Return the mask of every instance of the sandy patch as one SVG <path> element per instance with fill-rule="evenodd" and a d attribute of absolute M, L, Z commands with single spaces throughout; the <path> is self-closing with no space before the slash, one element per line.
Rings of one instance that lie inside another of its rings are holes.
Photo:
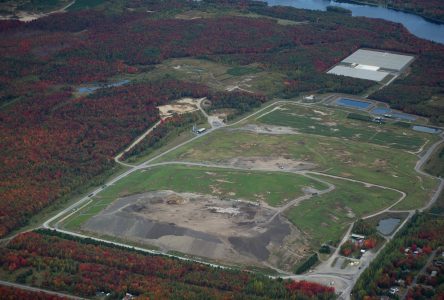
<path fill-rule="evenodd" d="M 236 130 L 252 132 L 260 134 L 284 135 L 291 134 L 300 134 L 296 130 L 290 127 L 281 126 L 269 125 L 264 125 L 248 124 L 244 126 L 239 128 L 231 129 L 229 130 Z"/>
<path fill-rule="evenodd" d="M 314 113 L 324 116 L 329 115 L 327 113 L 317 110 L 313 110 Z"/>
<path fill-rule="evenodd" d="M 177 101 L 171 104 L 164 105 L 160 106 L 158 106 L 159 111 L 162 118 L 170 116 L 174 114 L 182 114 L 190 112 L 197 111 L 198 110 L 197 103 L 197 99 L 188 98 L 184 98 Z"/>
<path fill-rule="evenodd" d="M 300 161 L 286 158 L 282 157 L 261 157 L 236 157 L 222 162 L 223 164 L 241 168 L 256 170 L 279 171 L 279 170 L 288 171 L 294 171 L 309 170 L 313 169 L 317 167 L 317 165 L 313 163 L 305 161 Z"/>
<path fill-rule="evenodd" d="M 386 167 L 387 165 L 387 160 L 381 159 L 375 159 L 375 160 L 372 164 L 373 166 L 381 168 L 382 167 Z"/>

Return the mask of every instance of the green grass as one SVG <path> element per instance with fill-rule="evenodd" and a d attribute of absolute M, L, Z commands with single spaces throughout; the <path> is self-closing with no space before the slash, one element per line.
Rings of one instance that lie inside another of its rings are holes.
<path fill-rule="evenodd" d="M 286 77 L 285 74 L 274 71 L 261 71 L 259 67 L 254 64 L 247 66 L 239 66 L 221 63 L 218 63 L 203 59 L 187 58 L 178 58 L 174 59 L 169 59 L 154 67 L 147 67 L 138 74 L 129 74 L 121 75 L 108 79 L 117 81 L 126 79 L 135 82 L 141 82 L 158 80 L 167 78 L 193 82 L 203 84 L 214 90 L 225 91 L 229 87 L 237 86 L 250 91 L 272 96 L 274 94 L 282 90 L 284 86 L 283 83 Z M 232 75 L 227 72 L 230 70 L 237 70 L 244 69 L 251 71 L 255 70 L 258 72 L 241 75 Z"/>
<path fill-rule="evenodd" d="M 31 11 L 37 11 L 42 12 L 54 10 L 60 8 L 61 8 L 69 3 L 69 1 L 67 0 L 31 0 L 29 1 L 22 1 L 22 3 L 18 5 L 18 9 L 20 10 Z"/>
<path fill-rule="evenodd" d="M 257 73 L 261 71 L 260 69 L 253 67 L 249 67 L 237 66 L 239 67 L 234 67 L 227 70 L 227 74 L 235 76 L 240 76 Z"/>
<path fill-rule="evenodd" d="M 90 9 L 95 7 L 105 2 L 103 1 L 105 0 L 76 0 L 76 2 L 67 9 L 70 11 L 86 9 Z"/>
<path fill-rule="evenodd" d="M 277 135 L 259 134 L 250 132 L 227 130 L 219 130 L 166 155 L 161 160 L 203 161 L 223 163 L 228 160 L 235 157 L 285 157 L 299 161 L 312 162 L 318 166 L 318 170 L 331 174 L 360 180 L 399 189 L 407 193 L 407 197 L 395 208 L 400 209 L 413 209 L 421 207 L 428 201 L 430 193 L 436 186 L 437 181 L 429 177 L 420 175 L 413 170 L 418 159 L 416 155 L 400 150 L 352 140 L 345 141 L 339 138 L 305 134 L 293 135 Z"/>
<path fill-rule="evenodd" d="M 259 119 L 258 121 L 267 124 L 292 127 L 303 133 L 315 134 L 333 137 L 345 138 L 352 140 L 377 144 L 412 151 L 416 151 L 425 143 L 428 136 L 414 131 L 397 127 L 390 124 L 382 124 L 370 123 L 357 120 L 348 119 L 346 112 L 329 108 L 328 110 L 319 108 L 314 109 L 295 105 L 282 105 L 281 109 L 275 110 Z"/>
<path fill-rule="evenodd" d="M 100 197 L 106 199 L 114 199 L 118 196 L 123 196 L 147 191 L 164 190 L 168 189 L 178 192 L 192 192 L 216 195 L 225 198 L 241 198 L 251 201 L 264 200 L 269 204 L 275 206 L 303 195 L 302 188 L 305 186 L 311 186 L 318 189 L 326 189 L 325 185 L 309 178 L 300 175 L 277 172 L 244 171 L 228 170 L 215 168 L 176 166 L 171 165 L 167 166 L 157 167 L 143 171 L 138 171 L 118 182 L 114 185 L 100 194 Z"/>
<path fill-rule="evenodd" d="M 177 166 L 170 165 L 144 170 L 139 170 L 110 186 L 93 198 L 92 203 L 65 222 L 65 227 L 73 229 L 78 228 L 92 216 L 98 213 L 119 197 L 150 191 L 163 190 L 173 190 L 177 192 L 191 192 L 218 196 L 224 199 L 242 199 L 256 202 L 262 200 L 273 206 L 277 206 L 303 195 L 303 187 L 312 187 L 320 190 L 327 189 L 326 185 L 310 178 L 301 175 L 278 172 L 243 171 L 214 168 Z"/>
<path fill-rule="evenodd" d="M 281 90 L 283 86 L 284 75 L 276 72 L 263 71 L 255 64 L 244 66 L 233 65 L 218 63 L 203 59 L 182 58 L 180 59 L 174 59 L 166 60 L 155 69 L 152 73 L 164 73 L 182 80 L 190 81 L 204 84 L 216 90 L 226 90 L 227 87 L 238 86 L 245 89 L 269 95 Z"/>
<path fill-rule="evenodd" d="M 303 202 L 287 211 L 286 215 L 292 223 L 308 235 L 310 241 L 313 247 L 319 247 L 322 243 L 331 242 L 335 243 L 340 240 L 344 232 L 353 221 L 370 213 L 384 209 L 395 202 L 400 198 L 401 194 L 394 191 L 375 187 L 366 187 L 362 184 L 353 182 L 325 177 L 321 178 L 335 185 L 336 189 L 329 193 L 320 195 Z"/>

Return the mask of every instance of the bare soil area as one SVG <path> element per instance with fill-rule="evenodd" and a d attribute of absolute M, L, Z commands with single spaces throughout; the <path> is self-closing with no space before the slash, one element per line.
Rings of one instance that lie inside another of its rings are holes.
<path fill-rule="evenodd" d="M 298 171 L 315 169 L 318 166 L 315 164 L 310 162 L 302 161 L 295 160 L 282 157 L 266 157 L 257 156 L 253 157 L 237 157 L 221 162 L 226 165 L 248 169 L 260 170 L 271 171 L 277 171 L 281 170 L 286 171 Z"/>
<path fill-rule="evenodd" d="M 248 124 L 244 126 L 239 128 L 231 129 L 229 130 L 235 130 L 246 131 L 261 134 L 285 135 L 292 134 L 299 134 L 299 132 L 294 129 L 290 127 L 281 126 L 269 125 Z"/>
<path fill-rule="evenodd" d="M 170 116 L 174 114 L 181 114 L 199 110 L 198 109 L 197 104 L 197 99 L 188 98 L 184 98 L 177 101 L 171 104 L 164 105 L 162 106 L 158 106 L 159 111 L 162 118 Z"/>
<path fill-rule="evenodd" d="M 285 219 L 280 217 L 276 218 L 269 222 L 276 210 L 246 201 L 232 200 L 222 200 L 215 196 L 190 193 L 176 193 L 172 191 L 156 191 L 119 198 L 99 214 L 93 217 L 82 226 L 84 230 L 115 236 L 157 246 L 166 251 L 171 250 L 228 262 L 259 265 L 265 263 L 289 270 L 305 255 L 308 245 L 299 230 Z"/>

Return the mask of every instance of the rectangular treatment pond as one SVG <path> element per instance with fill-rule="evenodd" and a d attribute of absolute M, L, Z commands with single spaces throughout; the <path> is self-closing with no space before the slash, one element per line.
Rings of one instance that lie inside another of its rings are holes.
<path fill-rule="evenodd" d="M 371 113 L 378 115 L 388 115 L 393 118 L 408 121 L 414 121 L 418 118 L 416 116 L 408 114 L 406 114 L 394 111 L 392 109 L 388 108 L 381 107 L 377 107 L 372 110 Z"/>
<path fill-rule="evenodd" d="M 345 98 L 341 98 L 335 101 L 335 103 L 336 105 L 348 107 L 356 109 L 361 109 L 363 110 L 368 108 L 373 104 L 369 102 L 354 100 Z"/>
<path fill-rule="evenodd" d="M 412 127 L 413 130 L 421 132 L 435 134 L 440 132 L 441 130 L 437 128 L 423 126 L 417 125 L 416 125 Z"/>

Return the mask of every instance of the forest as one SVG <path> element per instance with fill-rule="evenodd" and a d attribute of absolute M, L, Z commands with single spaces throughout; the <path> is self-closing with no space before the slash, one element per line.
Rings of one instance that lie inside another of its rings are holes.
<path fill-rule="evenodd" d="M 166 118 L 155 128 L 138 144 L 129 151 L 124 153 L 122 157 L 125 161 L 132 157 L 147 155 L 166 144 L 171 139 L 187 130 L 191 130 L 193 126 L 206 121 L 201 112 L 177 115 L 176 114 Z M 208 111 L 213 111 L 219 108 L 229 108 L 234 109 L 227 115 L 227 119 L 230 120 L 249 111 L 267 101 L 266 96 L 244 92 L 211 92 L 209 89 L 206 93 L 206 97 L 212 105 L 208 107 Z"/>
<path fill-rule="evenodd" d="M 139 143 L 121 156 L 123 160 L 127 160 L 135 156 L 147 155 L 166 144 L 170 139 L 182 133 L 187 130 L 191 130 L 194 125 L 206 121 L 200 112 L 196 112 L 192 113 L 188 113 L 179 115 L 174 115 L 165 119 L 156 127 Z"/>
<path fill-rule="evenodd" d="M 213 109 L 225 106 L 236 108 L 239 114 L 267 100 L 261 96 L 249 97 L 241 93 L 214 94 L 206 86 L 180 82 L 166 78 L 100 90 L 90 95 L 78 97 L 75 92 L 79 84 L 106 82 L 113 78 L 140 74 L 168 58 L 195 57 L 236 66 L 257 63 L 263 68 L 287 74 L 282 89 L 277 96 L 290 98 L 305 92 L 330 92 L 361 93 L 372 86 L 372 82 L 325 74 L 327 69 L 358 48 L 369 47 L 412 53 L 418 56 L 409 76 L 376 93 L 374 97 L 410 112 L 432 117 L 437 123 L 443 120 L 443 106 L 435 107 L 424 104 L 429 97 L 442 92 L 444 47 L 414 37 L 398 24 L 361 18 L 354 18 L 331 12 L 319 12 L 277 7 L 268 7 L 256 2 L 240 1 L 191 3 L 186 1 L 166 1 L 161 3 L 151 2 L 146 4 L 160 12 L 160 16 L 135 11 L 107 12 L 99 10 L 80 10 L 52 15 L 27 23 L 16 21 L 0 21 L 0 88 L 0 150 L 1 158 L 0 237 L 27 223 L 30 217 L 48 205 L 88 183 L 95 184 L 113 165 L 112 157 L 139 134 L 160 119 L 156 106 L 184 96 L 199 97 L 213 95 Z M 184 20 L 162 16 L 172 12 L 190 9 L 206 9 L 213 8 L 263 15 L 268 18 L 256 18 L 225 15 L 219 17 Z M 294 26 L 281 25 L 269 17 L 309 23 Z M 137 1 L 130 1 L 127 5 L 137 7 Z"/>
<path fill-rule="evenodd" d="M 407 111 L 430 117 L 436 122 L 442 122 L 443 107 L 429 104 L 428 98 L 442 95 L 444 76 L 444 46 L 416 38 L 410 34 L 399 24 L 363 18 L 353 18 L 340 13 L 308 11 L 279 7 L 267 7 L 263 3 L 244 1 L 150 1 L 128 0 L 123 9 L 78 10 L 55 14 L 29 22 L 10 20 L 0 20 L 0 221 L 0 238 L 29 223 L 30 218 L 51 204 L 99 184 L 116 169 L 113 157 L 140 134 L 160 119 L 157 105 L 165 104 L 182 97 L 208 97 L 214 106 L 208 109 L 231 107 L 241 114 L 268 100 L 261 95 L 212 91 L 208 86 L 167 78 L 146 81 L 140 80 L 124 86 L 101 89 L 89 95 L 78 95 L 77 90 L 80 85 L 115 82 L 120 79 L 148 73 L 160 63 L 171 58 L 191 57 L 225 64 L 235 67 L 256 63 L 262 69 L 285 74 L 284 87 L 276 96 L 290 98 L 306 92 L 330 92 L 363 93 L 374 84 L 366 81 L 324 74 L 329 68 L 357 49 L 366 47 L 411 53 L 417 56 L 409 74 L 373 96 Z M 216 10 L 225 12 L 211 17 L 188 20 L 174 18 L 175 14 L 189 10 L 210 11 Z M 152 134 L 141 145 L 146 148 L 134 150 L 142 152 L 156 144 L 160 139 Z M 281 25 L 277 19 L 294 21 L 298 25 Z M 166 136 L 165 131 L 156 131 L 156 135 Z"/>
<path fill-rule="evenodd" d="M 42 292 L 37 292 L 29 291 L 13 287 L 6 286 L 0 285 L 0 294 L 4 300 L 58 300 L 67 299 L 67 298 L 54 295 Z"/>
<path fill-rule="evenodd" d="M 93 296 L 99 293 L 111 293 L 109 299 L 121 299 L 127 293 L 146 299 L 299 299 L 334 299 L 334 289 L 310 282 L 275 279 L 266 276 L 244 271 L 216 268 L 201 264 L 162 256 L 156 256 L 89 240 L 72 238 L 55 232 L 41 230 L 37 232 L 30 232 L 16 236 L 5 248 L 0 248 L 0 272 L 12 280 L 19 278 L 24 283 L 34 286 L 41 287 L 85 297 Z"/>
<path fill-rule="evenodd" d="M 113 156 L 160 118 L 158 110 L 156 106 L 184 96 L 196 97 L 205 95 L 206 88 L 192 84 L 175 81 L 162 81 L 114 88 L 107 91 L 100 91 L 93 95 L 73 99 L 70 90 L 57 92 L 46 96 L 36 95 L 0 111 L 0 133 L 1 173 L 0 177 L 2 196 L 0 202 L 0 236 L 4 235 L 16 227 L 24 225 L 30 216 L 57 199 L 89 183 L 96 184 L 92 179 L 113 166 Z"/>
<path fill-rule="evenodd" d="M 25 225 L 42 210 L 100 184 L 117 169 L 113 157 L 131 143 L 135 138 L 160 119 L 157 107 L 183 97 L 206 97 L 213 103 L 209 110 L 230 107 L 240 115 L 269 100 L 261 95 L 237 92 L 215 91 L 204 85 L 175 80 L 166 76 L 152 80 L 143 79 L 157 66 L 170 58 L 191 57 L 237 67 L 254 63 L 264 70 L 284 74 L 283 88 L 275 96 L 289 98 L 305 93 L 341 92 L 359 94 L 373 87 L 371 82 L 325 74 L 329 68 L 357 49 L 365 47 L 410 53 L 417 57 L 408 75 L 376 93 L 374 98 L 387 102 L 400 109 L 430 117 L 435 123 L 443 122 L 443 106 L 431 106 L 429 99 L 443 94 L 444 46 L 415 38 L 398 24 L 363 18 L 353 18 L 340 13 L 307 11 L 290 8 L 268 7 L 262 3 L 246 1 L 154 1 L 128 0 L 107 10 L 101 6 L 91 10 L 78 9 L 41 18 L 27 23 L 14 20 L 0 20 L 0 239 Z M 14 280 L 53 289 L 87 295 L 97 292 L 97 287 L 120 296 L 127 291 L 141 296 L 145 291 L 156 298 L 196 296 L 215 298 L 265 299 L 280 296 L 284 298 L 313 299 L 319 292 L 321 299 L 333 298 L 331 290 L 304 282 L 273 281 L 250 273 L 217 270 L 198 264 L 189 264 L 168 258 L 147 256 L 101 245 L 88 244 L 40 233 L 29 233 L 17 236 L 6 248 L 1 248 L 0 258 L 3 271 Z M 178 127 L 187 128 L 194 119 L 183 116 L 167 120 L 129 154 L 146 153 L 157 147 Z M 78 88 L 83 85 L 112 83 L 122 79 L 130 79 L 131 83 L 123 86 L 100 89 L 88 95 L 79 95 Z M 176 13 L 192 10 L 223 11 L 218 16 L 188 20 L 174 18 Z M 294 21 L 298 25 L 281 25 L 277 19 Z"/>
<path fill-rule="evenodd" d="M 406 299 L 442 299 L 444 296 L 444 268 L 440 267 L 427 266 L 426 273 L 419 274 L 420 270 L 424 268 L 429 257 L 436 252 L 439 259 L 443 250 L 444 240 L 442 233 L 444 229 L 444 220 L 440 217 L 434 216 L 424 213 L 417 213 L 383 250 L 364 272 L 358 280 L 353 291 L 353 295 L 354 299 L 380 299 L 381 296 L 389 296 L 389 288 L 394 287 L 403 287 L 407 289 Z M 415 279 L 416 276 L 419 284 L 415 288 L 409 287 Z M 437 276 L 430 276 L 432 270 L 436 271 Z"/>

